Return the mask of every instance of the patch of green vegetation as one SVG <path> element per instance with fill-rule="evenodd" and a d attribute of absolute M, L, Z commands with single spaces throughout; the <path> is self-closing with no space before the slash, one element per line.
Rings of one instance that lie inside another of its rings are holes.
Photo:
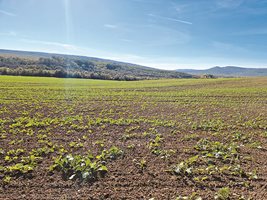
<path fill-rule="evenodd" d="M 72 155 L 70 154 L 66 156 L 60 156 L 56 158 L 55 157 L 54 164 L 50 167 L 50 171 L 58 170 L 56 171 L 61 171 L 63 174 L 63 178 L 72 180 L 77 179 L 81 181 L 88 181 L 95 180 L 99 177 L 101 177 L 108 171 L 107 167 L 98 160 L 92 160 L 95 158 L 90 154 L 89 154 L 85 156 L 77 155 Z"/>
<path fill-rule="evenodd" d="M 85 155 L 74 155 L 70 154 L 66 155 L 59 155 L 58 157 L 54 158 L 54 163 L 50 166 L 49 171 L 52 172 L 56 170 L 57 171 L 61 171 L 64 179 L 68 179 L 72 180 L 77 179 L 81 181 L 88 181 L 97 180 L 97 178 L 105 176 L 103 175 L 108 172 L 108 168 L 106 167 L 106 163 L 110 158 L 110 160 L 114 160 L 121 156 L 123 153 L 123 151 L 117 147 L 113 145 L 110 149 L 106 150 L 102 150 L 101 154 L 94 156 L 90 153 L 89 153 Z"/>
<path fill-rule="evenodd" d="M 261 158 L 265 156 L 267 121 L 266 111 L 267 78 L 205 79 L 156 80 L 127 82 L 91 80 L 1 76 L 0 81 L 0 116 L 0 186 L 4 186 L 7 191 L 19 182 L 29 189 L 30 185 L 34 181 L 42 179 L 53 184 L 57 181 L 63 181 L 59 184 L 69 184 L 69 179 L 74 180 L 69 186 L 73 189 L 78 184 L 84 190 L 86 186 L 82 182 L 99 181 L 99 185 L 105 182 L 107 189 L 114 188 L 108 180 L 136 180 L 132 187 L 138 195 L 142 193 L 143 189 L 153 187 L 157 184 L 157 190 L 162 194 L 162 198 L 199 199 L 225 198 L 232 199 L 243 199 L 243 190 L 248 200 L 255 191 L 262 195 L 258 188 L 266 182 L 264 175 L 265 164 Z M 101 179 L 106 173 L 108 173 L 108 179 Z M 166 187 L 168 185 L 175 187 L 175 191 Z M 163 185 L 157 182 L 158 178 L 162 179 Z M 49 165 L 52 177 L 48 177 Z M 230 194 L 225 190 L 218 188 L 229 188 Z"/>

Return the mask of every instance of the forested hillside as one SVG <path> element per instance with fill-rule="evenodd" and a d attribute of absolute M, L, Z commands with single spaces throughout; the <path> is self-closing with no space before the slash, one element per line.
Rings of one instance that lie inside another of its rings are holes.
<path fill-rule="evenodd" d="M 78 78 L 104 79 L 109 80 L 140 80 L 147 79 L 170 78 L 192 78 L 191 75 L 174 71 L 161 70 L 138 65 L 126 63 L 103 59 L 80 56 L 63 55 L 32 52 L 23 52 L 2 50 L 0 53 L 0 75 L 5 75 L 37 76 L 51 77 Z"/>

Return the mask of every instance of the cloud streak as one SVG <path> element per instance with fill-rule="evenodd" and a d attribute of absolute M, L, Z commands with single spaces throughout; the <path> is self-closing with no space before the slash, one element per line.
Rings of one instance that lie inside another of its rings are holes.
<path fill-rule="evenodd" d="M 0 10 L 0 14 L 1 14 L 12 17 L 18 16 L 15 14 L 4 10 Z"/>
<path fill-rule="evenodd" d="M 167 17 L 158 15 L 150 14 L 147 15 L 151 17 L 167 20 L 170 21 L 177 22 L 189 25 L 191 25 L 194 23 L 187 21 L 174 18 Z"/>
<path fill-rule="evenodd" d="M 79 48 L 74 45 L 62 43 L 56 42 L 45 41 L 39 40 L 33 40 L 25 39 L 21 39 L 22 42 L 30 43 L 35 44 L 45 45 L 47 46 L 58 47 L 68 50 L 79 50 Z"/>
<path fill-rule="evenodd" d="M 117 25 L 109 24 L 104 24 L 104 27 L 106 28 L 115 29 L 119 27 Z"/>
<path fill-rule="evenodd" d="M 145 60 L 146 60 L 146 58 L 135 54 L 121 53 L 111 52 L 95 49 L 84 48 L 84 47 L 64 43 L 47 41 L 38 40 L 22 39 L 19 41 L 26 43 L 35 44 L 38 46 L 34 51 L 65 54 L 76 55 L 80 55 L 84 56 L 95 57 L 113 60 L 124 62 L 136 63 L 137 64 Z M 32 51 L 34 47 L 31 47 L 32 48 L 27 50 Z"/>
<path fill-rule="evenodd" d="M 133 42 L 133 40 L 122 38 L 124 39 L 120 39 L 120 41 L 127 42 L 128 43 Z"/>
<path fill-rule="evenodd" d="M 0 32 L 0 36 L 5 36 L 16 37 L 17 35 L 17 33 L 13 31 L 8 31 L 10 32 Z"/>

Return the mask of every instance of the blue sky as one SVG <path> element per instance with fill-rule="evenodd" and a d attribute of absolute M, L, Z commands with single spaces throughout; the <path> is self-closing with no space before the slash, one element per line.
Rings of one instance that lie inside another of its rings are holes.
<path fill-rule="evenodd" d="M 164 69 L 192 68 L 201 69 L 217 66 L 236 65 L 246 67 L 267 67 L 267 0 L 0 0 L 0 49 L 7 49 L 28 50 L 83 55 L 114 59 Z"/>

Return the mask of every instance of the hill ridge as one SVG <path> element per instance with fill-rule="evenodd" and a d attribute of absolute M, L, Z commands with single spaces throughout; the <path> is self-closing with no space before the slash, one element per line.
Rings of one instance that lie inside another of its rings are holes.
<path fill-rule="evenodd" d="M 199 75 L 210 74 L 215 76 L 234 77 L 241 77 L 260 76 L 267 76 L 267 68 L 248 68 L 236 66 L 226 66 L 222 67 L 218 66 L 213 67 L 208 69 L 199 70 L 193 69 L 177 69 L 176 71 L 185 73 L 189 73 L 195 75 Z"/>
<path fill-rule="evenodd" d="M 142 80 L 147 79 L 170 78 L 193 78 L 194 76 L 181 72 L 163 70 L 125 62 L 86 56 L 62 54 L 41 52 L 27 51 L 12 50 L 0 49 L 0 74 L 5 75 L 39 76 L 65 77 L 78 78 L 106 79 L 109 80 Z"/>

